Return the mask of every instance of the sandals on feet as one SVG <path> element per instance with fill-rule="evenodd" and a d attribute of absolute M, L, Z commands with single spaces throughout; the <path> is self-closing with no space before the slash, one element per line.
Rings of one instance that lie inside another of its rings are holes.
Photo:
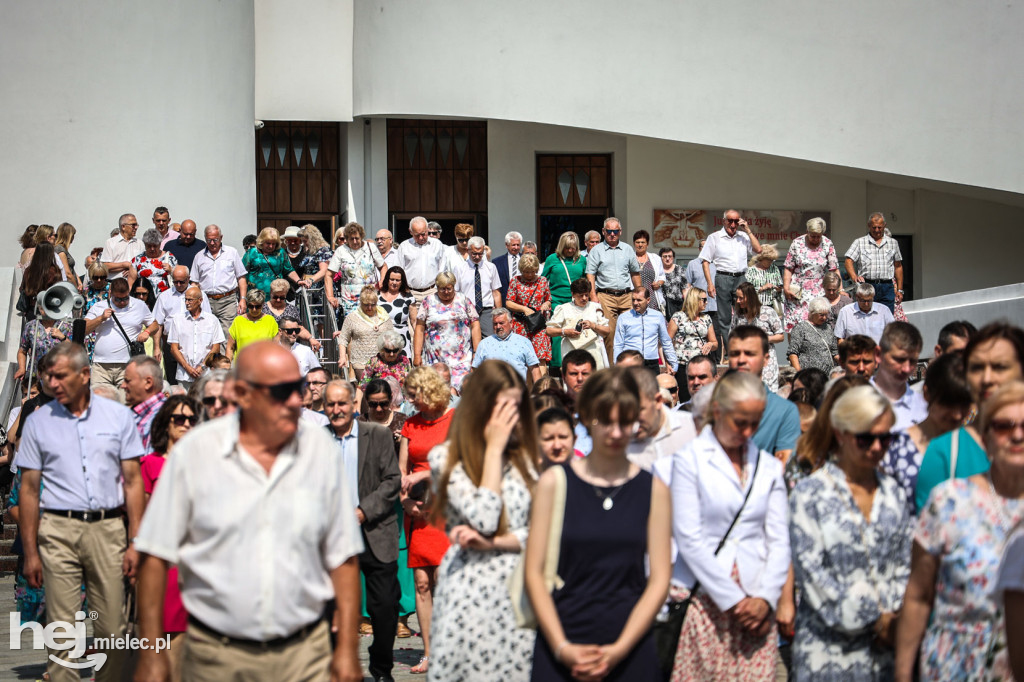
<path fill-rule="evenodd" d="M 418 664 L 410 669 L 410 673 L 415 674 L 423 674 L 427 672 L 429 667 L 429 656 L 424 656 L 420 658 L 420 659 Z"/>

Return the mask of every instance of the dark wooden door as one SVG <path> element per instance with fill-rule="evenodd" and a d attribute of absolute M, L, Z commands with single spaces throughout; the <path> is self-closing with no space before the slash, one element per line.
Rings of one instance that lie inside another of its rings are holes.
<path fill-rule="evenodd" d="M 611 154 L 592 155 L 538 154 L 536 170 L 537 186 L 537 230 L 539 253 L 548 254 L 553 252 L 562 233 L 570 230 L 577 234 L 582 248 L 584 234 L 591 229 L 600 231 L 604 219 L 612 215 L 611 170 Z"/>

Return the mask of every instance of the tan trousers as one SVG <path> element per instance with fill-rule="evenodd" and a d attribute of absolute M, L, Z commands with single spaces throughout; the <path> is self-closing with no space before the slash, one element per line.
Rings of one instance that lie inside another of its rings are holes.
<path fill-rule="evenodd" d="M 410 290 L 415 300 L 417 305 L 423 304 L 421 303 L 428 295 L 435 294 L 437 290 L 436 286 L 432 286 L 424 291 Z"/>
<path fill-rule="evenodd" d="M 94 388 L 99 385 L 109 385 L 117 392 L 123 402 L 124 398 L 124 394 L 121 386 L 124 380 L 126 363 L 101 363 L 97 362 L 92 364 L 91 369 L 90 387 Z"/>
<path fill-rule="evenodd" d="M 257 645 L 224 644 L 215 637 L 191 625 L 187 629 L 182 665 L 182 681 L 187 682 L 223 682 L 227 680 L 281 682 L 323 682 L 330 679 L 329 670 L 332 655 L 326 622 L 321 622 L 308 637 L 285 646 L 265 649 Z"/>
<path fill-rule="evenodd" d="M 211 311 L 214 316 L 218 318 L 224 332 L 225 338 L 228 338 L 228 331 L 237 314 L 238 298 L 237 292 L 216 300 L 212 299 L 209 300 Z"/>
<path fill-rule="evenodd" d="M 122 560 L 127 544 L 125 527 L 121 517 L 90 523 L 43 513 L 38 530 L 38 544 L 43 570 L 43 579 L 46 592 L 46 615 L 48 623 L 58 621 L 74 623 L 76 612 L 82 609 L 81 587 L 84 579 L 89 612 L 99 616 L 92 622 L 94 637 L 124 637 L 126 625 L 123 609 L 124 595 Z M 95 678 L 99 682 L 120 680 L 126 652 L 109 649 L 102 651 L 109 657 Z M 79 682 L 79 672 L 50 661 L 46 667 L 52 682 Z M 49 653 L 67 661 L 69 651 L 50 650 Z"/>
<path fill-rule="evenodd" d="M 618 315 L 631 309 L 632 305 L 631 294 L 628 292 L 619 296 L 614 296 L 609 294 L 598 292 L 597 297 L 602 309 L 602 313 L 609 320 L 609 333 L 606 338 L 605 343 L 610 366 L 615 364 L 614 350 L 614 338 L 617 320 Z"/>

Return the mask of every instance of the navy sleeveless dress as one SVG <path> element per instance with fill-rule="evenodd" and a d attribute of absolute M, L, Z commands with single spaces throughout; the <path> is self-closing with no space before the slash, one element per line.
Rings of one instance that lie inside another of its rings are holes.
<path fill-rule="evenodd" d="M 612 509 L 606 510 L 602 507 L 603 497 L 615 489 L 597 488 L 603 496 L 598 496 L 593 486 L 580 479 L 566 463 L 566 504 L 558 571 L 565 584 L 553 593 L 553 599 L 566 636 L 570 642 L 581 644 L 611 644 L 619 637 L 632 610 L 646 586 L 645 558 L 652 483 L 651 473 L 641 471 L 614 494 Z M 656 680 L 661 678 L 654 641 L 649 632 L 605 680 Z M 531 680 L 538 681 L 572 680 L 570 669 L 557 661 L 545 637 L 539 635 L 536 640 Z"/>

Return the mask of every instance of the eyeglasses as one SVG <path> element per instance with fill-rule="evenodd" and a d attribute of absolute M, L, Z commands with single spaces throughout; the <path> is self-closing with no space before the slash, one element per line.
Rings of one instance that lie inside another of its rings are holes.
<path fill-rule="evenodd" d="M 300 332 L 299 328 L 282 328 L 281 331 L 282 333 L 292 335 L 296 335 Z"/>
<path fill-rule="evenodd" d="M 468 242 L 469 238 L 456 238 L 457 242 L 462 243 L 464 243 Z"/>
<path fill-rule="evenodd" d="M 310 386 L 324 386 L 328 383 L 325 381 L 321 381 L 311 380 L 306 383 Z"/>
<path fill-rule="evenodd" d="M 223 240 L 220 238 L 208 238 L 206 239 L 207 243 L 219 243 Z"/>
<path fill-rule="evenodd" d="M 1005 438 L 1015 433 L 1018 428 L 1024 429 L 1024 422 L 1004 419 L 993 419 L 989 424 L 989 430 L 997 436 Z"/>
<path fill-rule="evenodd" d="M 197 424 L 197 418 L 195 415 L 177 414 L 171 415 L 171 420 L 174 425 L 180 427 L 187 424 L 191 426 Z"/>
<path fill-rule="evenodd" d="M 215 405 L 219 402 L 225 405 L 225 401 L 222 400 L 221 396 L 217 395 L 218 396 L 207 396 L 202 399 L 202 404 L 206 407 L 211 407 Z"/>
<path fill-rule="evenodd" d="M 260 310 L 262 309 L 262 305 L 260 304 L 250 304 L 245 307 L 250 310 Z"/>
<path fill-rule="evenodd" d="M 726 224 L 737 224 L 739 223 L 739 219 L 725 219 Z"/>
<path fill-rule="evenodd" d="M 366 401 L 369 408 L 376 409 L 385 409 L 389 407 L 391 401 Z"/>
<path fill-rule="evenodd" d="M 138 223 L 136 222 L 132 222 L 134 223 L 126 223 L 121 226 L 123 227 L 138 227 Z"/>
<path fill-rule="evenodd" d="M 148 297 L 149 293 L 148 291 L 143 290 L 141 291 L 136 291 L 135 294 L 136 297 L 142 299 Z"/>
<path fill-rule="evenodd" d="M 865 450 L 870 448 L 876 440 L 880 444 L 881 448 L 887 450 L 895 436 L 892 432 L 880 433 L 882 434 L 866 433 L 855 434 L 855 440 L 858 447 Z"/>
<path fill-rule="evenodd" d="M 699 301 L 702 302 L 707 302 L 708 298 L 709 297 L 703 296 L 705 297 L 699 297 Z"/>
<path fill-rule="evenodd" d="M 671 394 L 675 394 L 678 393 L 678 386 L 674 386 L 672 387 L 668 387 L 667 389 Z"/>
<path fill-rule="evenodd" d="M 292 394 L 297 392 L 300 396 L 304 393 L 307 386 L 305 379 L 299 379 L 294 381 L 282 382 L 274 384 L 264 384 L 246 380 L 246 382 L 256 388 L 267 390 L 270 397 L 277 402 L 284 402 L 290 398 Z"/>
<path fill-rule="evenodd" d="M 113 301 L 118 302 L 126 303 L 130 301 L 130 296 L 126 296 L 122 297 L 118 296 L 113 296 L 111 297 Z"/>
<path fill-rule="evenodd" d="M 189 283 L 189 280 L 180 280 L 174 279 L 176 280 L 172 280 L 173 284 L 178 285 L 176 286 L 181 286 L 185 285 Z"/>
<path fill-rule="evenodd" d="M 605 233 L 611 235 L 616 235 L 621 233 L 621 229 L 607 229 L 606 228 Z"/>
<path fill-rule="evenodd" d="M 396 353 L 400 352 L 401 349 L 395 349 L 383 348 L 381 352 L 388 354 Z"/>
<path fill-rule="evenodd" d="M 272 295 L 270 300 L 286 300 L 287 296 L 285 295 Z"/>
<path fill-rule="evenodd" d="M 92 281 L 105 281 L 108 279 L 106 275 L 102 276 L 91 276 Z"/>

